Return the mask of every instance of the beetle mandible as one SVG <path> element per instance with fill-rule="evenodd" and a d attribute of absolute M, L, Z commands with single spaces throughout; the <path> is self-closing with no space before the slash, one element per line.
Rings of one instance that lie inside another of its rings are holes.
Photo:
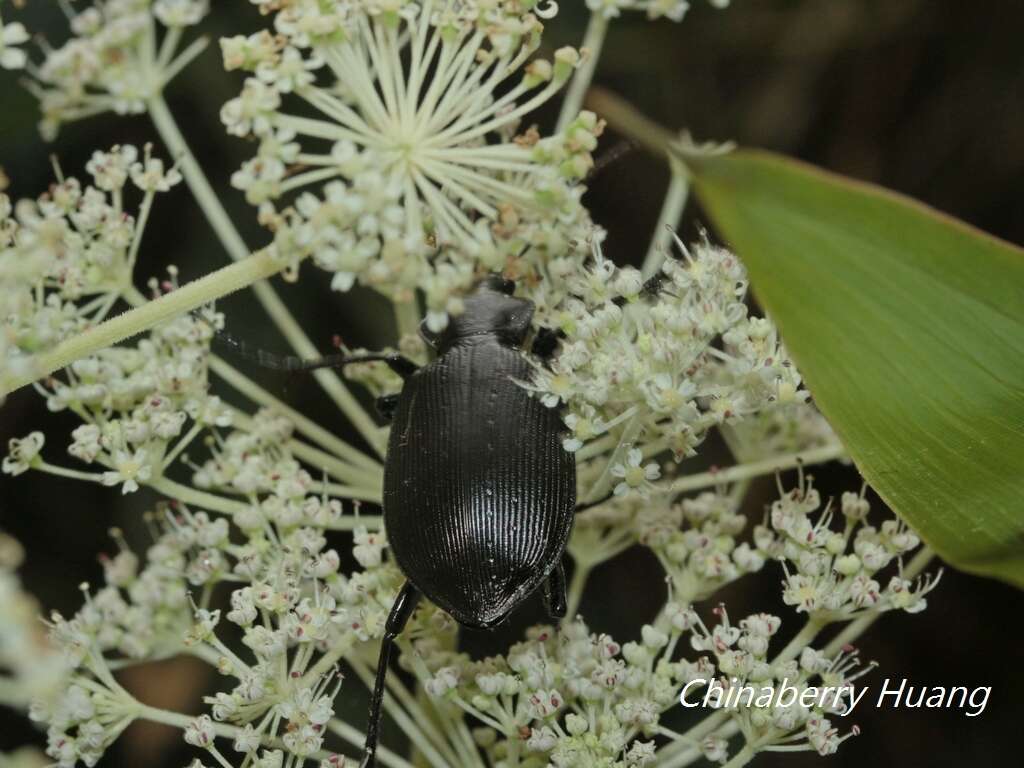
<path fill-rule="evenodd" d="M 379 399 L 378 408 L 392 423 L 384 466 L 383 517 L 390 548 L 406 580 L 387 618 L 370 706 L 362 768 L 375 765 L 381 709 L 392 648 L 422 596 L 437 604 L 462 625 L 475 628 L 493 628 L 536 591 L 542 588 L 551 617 L 562 618 L 566 611 L 565 582 L 562 560 L 576 510 L 576 473 L 574 456 L 562 447 L 562 422 L 558 411 L 545 406 L 518 383 L 531 377 L 532 367 L 521 349 L 529 330 L 535 306 L 528 300 L 514 297 L 514 283 L 492 275 L 480 281 L 465 299 L 465 309 L 438 335 L 421 326 L 421 333 L 438 354 L 435 360 L 421 367 L 398 354 L 332 355 L 312 361 L 248 352 L 240 342 L 225 338 L 237 351 L 271 367 L 300 371 L 382 360 L 405 380 L 400 392 Z"/>

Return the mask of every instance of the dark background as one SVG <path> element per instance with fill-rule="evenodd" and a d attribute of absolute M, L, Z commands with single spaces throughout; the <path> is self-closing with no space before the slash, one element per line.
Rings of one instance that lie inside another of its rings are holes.
<path fill-rule="evenodd" d="M 729 12 L 715 12 L 697 0 L 684 24 L 650 24 L 634 13 L 614 22 L 595 82 L 617 91 L 665 126 L 690 129 L 698 139 L 726 139 L 774 149 L 911 195 L 1011 241 L 1024 244 L 1024 62 L 1020 32 L 1024 11 L 1018 2 L 963 3 L 952 0 L 738 0 Z M 844 745 L 831 765 L 1014 766 L 1024 764 L 1019 752 L 1020 695 L 1024 695 L 1024 655 L 1014 629 L 1024 607 L 1022 593 L 1002 584 L 948 571 L 925 614 L 887 616 L 861 641 L 862 655 L 883 665 L 867 682 L 876 691 L 887 675 L 926 685 L 992 685 L 993 693 L 984 715 L 970 719 L 955 711 L 873 709 L 865 699 L 854 718 L 864 733 Z M 80 604 L 79 582 L 102 580 L 97 555 L 112 548 L 105 530 L 119 524 L 141 548 L 146 544 L 137 517 L 155 499 L 147 490 L 124 499 L 114 490 L 33 474 L 0 480 L 0 526 L 20 539 L 30 552 L 22 577 L 46 608 L 72 613 Z M 98 118 L 66 127 L 52 147 L 38 139 L 35 104 L 18 85 L 19 74 L 0 71 L 0 163 L 12 180 L 11 197 L 36 196 L 51 180 L 49 154 L 58 154 L 66 174 L 84 176 L 83 166 L 92 150 L 121 142 L 159 141 L 145 118 Z M 216 114 L 239 89 L 242 77 L 222 72 L 215 44 L 169 88 L 168 99 L 200 160 L 250 244 L 263 242 L 251 210 L 226 180 L 254 148 L 225 134 Z M 668 178 L 664 165 L 636 150 L 593 179 L 587 200 L 596 221 L 610 230 L 606 253 L 619 262 L 639 263 L 645 252 Z M 593 576 L 581 608 L 593 629 L 631 640 L 661 604 L 659 568 L 646 552 L 636 549 L 601 567 Z M 382 303 L 368 293 L 332 294 L 322 274 L 309 267 L 300 284 L 280 290 L 315 342 L 327 348 L 333 333 L 370 348 L 391 341 L 392 325 Z M 158 200 L 144 246 L 139 280 L 173 262 L 187 280 L 227 263 L 226 258 L 183 185 Z M 202 689 L 216 682 L 188 662 L 157 665 L 133 686 L 143 700 L 195 713 Z M 0 441 L 41 428 L 50 436 L 49 455 L 60 456 L 73 420 L 48 413 L 38 397 L 22 390 L 0 410 Z M 138 727 L 126 734 L 101 765 L 182 765 L 188 761 L 178 735 L 158 728 Z M 254 370 L 253 375 L 340 435 L 351 433 L 314 383 Z M 779 602 L 776 578 L 770 576 L 733 586 L 723 596 L 736 620 L 754 609 L 775 611 L 791 633 L 798 624 Z M 221 302 L 231 325 L 260 347 L 284 351 L 284 344 L 248 295 Z M 261 22 L 248 2 L 219 2 L 207 28 L 212 36 L 250 31 Z M 542 615 L 530 606 L 494 635 L 466 633 L 465 646 L 478 654 L 498 652 Z M 37 2 L 18 15 L 5 3 L 5 19 L 21 18 L 52 42 L 63 41 L 63 23 L 55 4 Z M 567 0 L 545 39 L 548 46 L 579 43 L 586 17 L 582 2 Z M 0 710 L 0 751 L 38 736 L 21 718 Z M 860 487 L 852 469 L 819 469 L 819 485 L 826 494 Z M 338 713 L 360 726 L 366 695 L 353 683 L 339 696 Z M 755 765 L 816 765 L 817 756 L 767 754 Z M 760 483 L 752 490 L 749 508 L 754 517 L 771 497 L 772 483 Z M 700 215 L 691 210 L 682 231 L 692 237 Z M 537 116 L 543 127 L 552 125 L 556 104 Z M 710 443 L 703 460 L 722 459 L 719 447 Z M 607 136 L 602 150 L 615 146 L 617 137 Z"/>

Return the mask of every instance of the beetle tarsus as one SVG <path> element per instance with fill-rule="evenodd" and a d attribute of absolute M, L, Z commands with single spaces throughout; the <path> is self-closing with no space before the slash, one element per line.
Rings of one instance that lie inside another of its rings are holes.
<path fill-rule="evenodd" d="M 371 768 L 375 765 L 379 726 L 387 672 L 395 638 L 401 633 L 412 614 L 420 597 L 420 593 L 408 580 L 400 591 L 392 607 L 386 622 L 384 635 L 382 640 L 374 688 L 371 699 L 369 716 L 366 731 L 366 738 L 361 768 Z"/>
<path fill-rule="evenodd" d="M 551 573 L 544 585 L 544 600 L 549 616 L 553 619 L 561 619 L 565 617 L 567 612 L 566 581 L 563 563 L 559 563 Z"/>
<path fill-rule="evenodd" d="M 374 404 L 377 412 L 385 422 L 389 423 L 393 421 L 394 414 L 398 405 L 399 395 L 395 393 L 379 396 Z"/>

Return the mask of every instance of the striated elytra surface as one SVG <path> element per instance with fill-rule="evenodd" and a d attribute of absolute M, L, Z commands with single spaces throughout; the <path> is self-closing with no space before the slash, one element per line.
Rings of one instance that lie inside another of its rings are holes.
<path fill-rule="evenodd" d="M 528 380 L 532 369 L 517 347 L 533 313 L 531 303 L 483 289 L 468 299 L 466 312 L 455 320 L 439 346 L 440 357 L 411 376 L 405 383 L 393 418 L 384 477 L 384 522 L 396 562 L 415 587 L 464 626 L 492 627 L 542 584 L 561 559 L 574 518 L 576 482 L 574 457 L 563 449 L 559 414 L 530 396 L 515 380 Z"/>

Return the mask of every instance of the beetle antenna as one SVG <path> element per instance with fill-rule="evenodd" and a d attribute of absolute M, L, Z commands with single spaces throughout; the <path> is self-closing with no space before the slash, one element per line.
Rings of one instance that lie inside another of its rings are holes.
<path fill-rule="evenodd" d="M 325 355 L 319 358 L 305 359 L 292 355 L 279 355 L 253 346 L 220 328 L 209 318 L 196 310 L 190 314 L 195 318 L 207 324 L 214 332 L 213 345 L 220 348 L 237 357 L 249 360 L 269 369 L 290 372 L 306 372 L 324 368 L 341 368 L 351 364 L 371 362 L 384 362 L 404 379 L 418 369 L 417 365 L 400 354 L 388 353 L 350 354 L 341 346 L 342 352 Z"/>
<path fill-rule="evenodd" d="M 315 361 L 308 361 L 293 355 L 279 355 L 254 346 L 214 324 L 211 319 L 198 311 L 191 312 L 194 318 L 207 324 L 214 332 L 212 343 L 213 346 L 235 357 L 248 360 L 268 369 L 292 372 L 307 370 L 310 363 L 322 362 L 329 366 L 333 360 L 328 363 L 328 358 L 332 358 L 336 355 L 331 355 Z"/>
<path fill-rule="evenodd" d="M 597 158 L 593 166 L 583 180 L 587 182 L 599 175 L 610 166 L 635 150 L 638 146 L 637 142 L 628 139 L 620 142 Z"/>

